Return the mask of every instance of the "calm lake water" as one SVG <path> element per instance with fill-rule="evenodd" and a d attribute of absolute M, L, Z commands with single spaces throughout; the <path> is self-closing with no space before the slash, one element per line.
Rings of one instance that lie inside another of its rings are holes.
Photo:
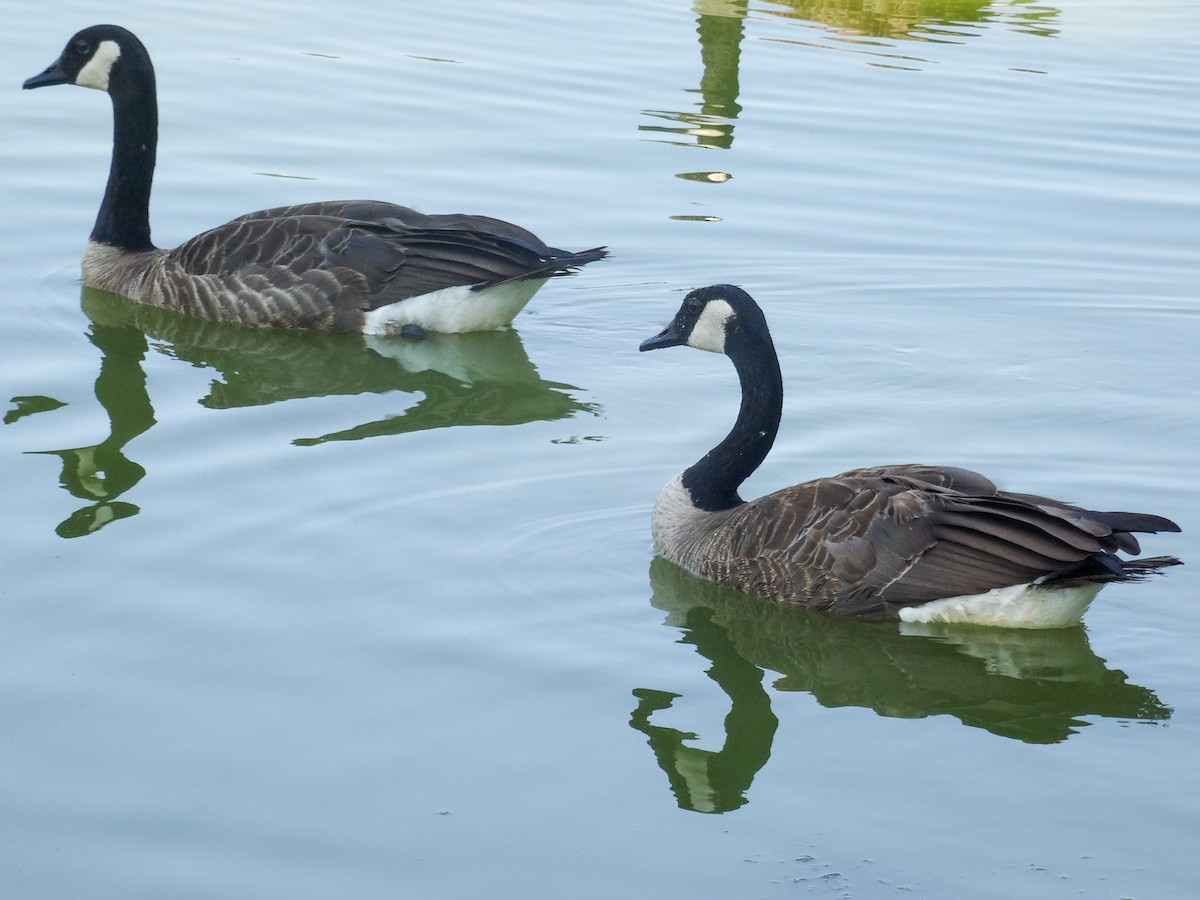
<path fill-rule="evenodd" d="M 1196 467 L 1200 433 L 1200 40 L 1191 3 L 1033 2 L 482 2 L 471 4 L 95 3 L 9 0 L 0 151 L 0 489 L 5 511 L 0 627 L 0 894 L 15 898 L 318 898 L 1193 897 L 1200 893 L 1200 514 Z M 724 435 L 738 404 L 732 367 L 708 353 L 638 354 L 692 285 L 742 283 L 767 309 L 789 388 L 780 440 L 748 494 L 863 464 L 927 461 L 976 467 L 1010 488 L 1174 517 L 1185 533 L 1146 537 L 1147 552 L 1179 554 L 1189 564 L 1151 582 L 1103 590 L 1081 628 L 1054 632 L 918 631 L 789 613 L 709 586 L 652 557 L 647 518 L 657 488 Z M 157 61 L 162 118 L 152 225 L 164 247 L 246 211 L 305 200 L 368 197 L 513 219 L 563 248 L 609 244 L 613 258 L 544 288 L 509 332 L 406 343 L 240 331 L 142 311 L 80 287 L 77 264 L 107 176 L 111 115 L 107 98 L 86 90 L 20 91 L 78 29 L 101 19 L 136 30 Z"/>

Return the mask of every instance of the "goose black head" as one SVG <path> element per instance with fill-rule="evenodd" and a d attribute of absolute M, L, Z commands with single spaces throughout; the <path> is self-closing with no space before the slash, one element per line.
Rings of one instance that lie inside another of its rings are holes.
<path fill-rule="evenodd" d="M 671 323 L 657 335 L 643 342 L 639 349 L 644 351 L 682 345 L 719 353 L 727 353 L 747 334 L 753 335 L 766 331 L 765 318 L 755 301 L 743 289 L 727 284 L 718 284 L 690 291 Z"/>
<path fill-rule="evenodd" d="M 119 73 L 142 68 L 143 63 L 148 66 L 148 56 L 140 42 L 132 33 L 121 27 L 112 25 L 95 25 L 80 31 L 69 40 L 59 58 L 41 73 L 26 80 L 23 84 L 24 90 L 62 84 L 73 84 L 108 91 Z"/>

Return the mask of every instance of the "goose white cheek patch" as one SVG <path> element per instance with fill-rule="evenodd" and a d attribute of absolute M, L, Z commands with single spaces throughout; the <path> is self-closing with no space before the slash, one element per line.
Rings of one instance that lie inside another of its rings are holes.
<path fill-rule="evenodd" d="M 107 40 L 101 42 L 91 59 L 80 71 L 74 80 L 76 85 L 107 91 L 109 84 L 110 74 L 113 66 L 119 58 L 121 53 L 119 45 L 114 41 Z"/>
<path fill-rule="evenodd" d="M 712 300 L 706 304 L 690 334 L 687 343 L 695 348 L 723 354 L 725 348 L 725 333 L 727 321 L 735 315 L 732 308 L 725 300 Z"/>

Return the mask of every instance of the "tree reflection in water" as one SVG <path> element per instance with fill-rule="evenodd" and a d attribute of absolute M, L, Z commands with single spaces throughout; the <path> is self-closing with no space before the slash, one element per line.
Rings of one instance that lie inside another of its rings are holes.
<path fill-rule="evenodd" d="M 787 43 L 817 44 L 817 37 L 828 36 L 833 42 L 819 46 L 834 47 L 875 57 L 877 64 L 903 67 L 924 61 L 910 55 L 916 42 L 958 43 L 982 35 L 985 26 L 996 25 L 1031 35 L 1053 36 L 1058 33 L 1053 23 L 1060 14 L 1057 8 L 1022 0 L 999 6 L 986 0 L 878 0 L 868 3 L 857 0 L 770 0 L 754 14 L 792 21 L 821 34 L 792 40 L 775 37 Z M 637 129 L 662 142 L 687 147 L 727 150 L 733 147 L 735 124 L 743 109 L 739 101 L 742 45 L 750 12 L 748 0 L 696 0 L 692 4 L 700 52 L 701 73 L 698 86 L 682 89 L 700 99 L 684 110 L 646 109 L 642 113 L 656 123 L 642 125 Z M 721 183 L 732 177 L 727 171 L 678 172 L 676 176 L 691 181 Z M 900 50 L 900 43 L 907 43 L 910 49 Z"/>

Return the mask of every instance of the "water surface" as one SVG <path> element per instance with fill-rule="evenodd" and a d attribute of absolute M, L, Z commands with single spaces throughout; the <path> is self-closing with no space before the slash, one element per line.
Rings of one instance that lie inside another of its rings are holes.
<path fill-rule="evenodd" d="M 364 196 L 512 219 L 563 248 L 609 244 L 613 258 L 543 288 L 511 332 L 405 342 L 229 329 L 139 309 L 78 284 L 78 257 L 104 187 L 111 124 L 106 98 L 83 90 L 19 91 L 97 11 L 89 4 L 15 2 L 11 10 L 0 183 L 8 213 L 0 227 L 0 476 L 6 512 L 0 616 L 0 836 L 4 894 L 23 897 L 327 897 L 1195 896 L 1200 757 L 1195 448 L 1200 442 L 1199 99 L 1191 11 L 1174 2 L 942 3 L 673 2 L 295 7 L 271 1 L 164 7 L 135 0 L 101 14 L 138 32 L 156 58 L 162 114 L 152 227 L 165 246 L 250 209 L 309 200 Z M 1185 533 L 1146 538 L 1147 553 L 1175 553 L 1190 563 L 1148 583 L 1105 588 L 1081 628 L 1041 633 L 883 627 L 785 611 L 702 584 L 652 556 L 647 515 L 657 488 L 724 434 L 738 403 L 732 368 L 707 353 L 637 354 L 692 285 L 739 282 L 765 305 L 789 390 L 779 443 L 746 494 L 864 464 L 921 461 L 976 467 L 1009 488 L 1176 518 Z"/>

